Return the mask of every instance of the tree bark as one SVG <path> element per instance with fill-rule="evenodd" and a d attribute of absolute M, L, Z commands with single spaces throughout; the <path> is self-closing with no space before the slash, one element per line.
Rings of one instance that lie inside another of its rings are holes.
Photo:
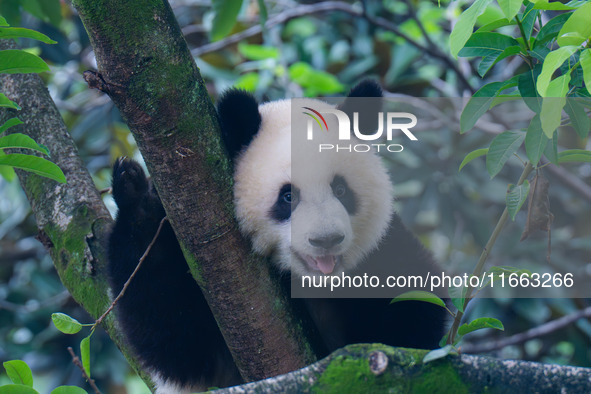
<path fill-rule="evenodd" d="M 106 275 L 106 253 L 105 246 L 112 220 L 90 176 L 64 123 L 41 78 L 35 74 L 0 74 L 0 91 L 19 104 L 21 110 L 17 111 L 4 108 L 0 110 L 1 121 L 17 116 L 24 124 L 10 128 L 7 133 L 20 132 L 28 135 L 36 141 L 48 147 L 51 154 L 51 160 L 61 168 L 67 179 L 67 185 L 24 171 L 17 171 L 18 177 L 30 203 L 39 229 L 38 238 L 48 250 L 61 280 L 76 301 L 96 320 L 110 305 Z M 139 368 L 139 363 L 134 357 L 115 326 L 114 316 L 110 315 L 102 325 L 132 366 L 151 387 L 151 381 Z M 0 40 L 0 50 L 17 48 L 13 41 Z M 29 151 L 23 153 L 34 154 Z"/>
<path fill-rule="evenodd" d="M 87 72 L 85 76 L 90 85 L 107 93 L 118 107 L 134 136 L 151 174 L 173 228 L 182 247 L 192 273 L 203 291 L 243 377 L 248 381 L 261 379 L 303 367 L 315 359 L 304 337 L 299 323 L 292 317 L 287 300 L 271 277 L 267 262 L 252 254 L 249 245 L 240 235 L 233 215 L 231 166 L 221 147 L 216 113 L 170 7 L 166 1 L 74 0 L 73 4 L 80 16 L 90 37 L 98 65 L 98 73 Z"/>
<path fill-rule="evenodd" d="M 586 368 L 511 360 L 502 360 L 481 356 L 462 355 L 450 356 L 424 364 L 422 360 L 427 351 L 414 349 L 394 348 L 379 344 L 358 344 L 339 349 L 324 359 L 300 370 L 266 380 L 214 391 L 218 394 L 269 393 L 285 392 L 302 393 L 331 392 L 335 393 L 378 392 L 413 393 L 562 393 L 588 393 L 591 388 L 591 369 Z"/>

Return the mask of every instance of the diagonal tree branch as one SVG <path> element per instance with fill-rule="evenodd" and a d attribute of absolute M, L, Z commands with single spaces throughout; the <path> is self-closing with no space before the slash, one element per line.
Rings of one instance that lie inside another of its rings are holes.
<path fill-rule="evenodd" d="M 133 134 L 149 169 L 166 211 L 169 220 L 178 238 L 193 275 L 200 285 L 242 376 L 247 380 L 256 380 L 294 370 L 310 363 L 314 358 L 297 321 L 292 317 L 286 297 L 271 278 L 269 266 L 264 260 L 251 253 L 249 244 L 240 236 L 233 214 L 231 166 L 221 147 L 216 113 L 168 2 L 160 0 L 76 0 L 72 1 L 89 35 L 97 60 L 98 72 L 87 72 L 85 77 L 89 84 L 107 93 L 117 106 Z"/>

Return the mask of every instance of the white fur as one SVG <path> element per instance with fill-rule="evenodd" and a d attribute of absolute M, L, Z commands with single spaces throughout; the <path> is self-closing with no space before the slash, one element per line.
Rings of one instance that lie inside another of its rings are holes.
<path fill-rule="evenodd" d="M 393 212 L 392 201 L 393 197 L 392 186 L 387 172 L 380 158 L 374 153 L 318 152 L 318 143 L 346 143 L 337 141 L 337 126 L 335 117 L 330 115 L 325 116 L 330 132 L 315 130 L 314 141 L 307 141 L 305 137 L 305 125 L 309 118 L 296 108 L 293 112 L 296 117 L 293 121 L 294 129 L 302 135 L 292 135 L 291 103 L 288 99 L 264 104 L 258 107 L 262 118 L 261 128 L 245 152 L 237 158 L 235 176 L 235 203 L 237 216 L 241 230 L 251 238 L 255 251 L 264 255 L 273 255 L 273 261 L 283 270 L 290 270 L 299 275 L 321 274 L 309 267 L 300 256 L 318 256 L 320 252 L 309 243 L 309 239 L 336 232 L 346 235 L 344 241 L 329 253 L 340 256 L 333 275 L 354 268 L 374 249 L 385 234 Z M 289 182 L 301 191 L 300 201 L 287 222 L 279 223 L 270 217 L 270 211 L 277 199 L 280 188 Z M 333 194 L 330 184 L 336 174 L 343 176 L 357 198 L 357 212 L 351 216 Z M 321 111 L 334 107 L 317 99 L 296 103 Z M 354 144 L 359 142 L 352 139 L 349 143 Z"/>

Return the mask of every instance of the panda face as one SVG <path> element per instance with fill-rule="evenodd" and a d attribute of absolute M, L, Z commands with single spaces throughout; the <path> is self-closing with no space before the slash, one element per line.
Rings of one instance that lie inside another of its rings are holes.
<path fill-rule="evenodd" d="M 352 223 L 352 216 L 355 211 L 355 199 L 354 192 L 349 188 L 345 177 L 339 174 L 325 173 L 319 173 L 319 179 L 306 179 L 299 189 L 297 203 L 292 205 L 291 230 L 291 270 L 303 274 L 329 274 L 341 268 L 346 257 L 348 251 L 352 246 L 355 238 Z"/>
<path fill-rule="evenodd" d="M 285 100 L 267 103 L 257 107 L 261 118 L 260 126 L 253 139 L 237 157 L 235 163 L 235 185 L 234 189 L 236 213 L 241 230 L 252 240 L 253 248 L 259 253 L 271 256 L 280 269 L 298 275 L 316 275 L 335 274 L 352 269 L 362 262 L 364 256 L 375 248 L 385 233 L 392 214 L 392 187 L 385 169 L 378 156 L 371 153 L 319 152 L 291 139 L 291 103 Z M 336 134 L 325 133 L 319 136 L 321 142 L 335 142 Z M 328 104 L 311 99 L 309 105 L 319 109 L 333 107 Z M 332 126 L 327 116 L 330 128 L 336 128 L 336 119 Z"/>

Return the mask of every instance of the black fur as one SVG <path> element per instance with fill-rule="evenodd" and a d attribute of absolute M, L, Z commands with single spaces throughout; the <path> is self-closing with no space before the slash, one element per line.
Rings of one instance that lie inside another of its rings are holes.
<path fill-rule="evenodd" d="M 353 128 L 354 112 L 358 112 L 359 118 L 358 123 L 360 132 L 364 134 L 369 134 L 378 129 L 378 119 L 377 115 L 382 109 L 383 105 L 382 94 L 382 90 L 378 83 L 372 80 L 364 80 L 351 89 L 350 93 L 344 101 L 338 108 L 342 111 L 348 114 L 351 124 Z"/>
<path fill-rule="evenodd" d="M 354 192 L 349 187 L 344 177 L 340 175 L 336 175 L 331 183 L 331 187 L 334 195 L 338 198 L 341 203 L 345 208 L 350 215 L 355 215 L 357 211 L 357 199 Z"/>
<path fill-rule="evenodd" d="M 352 88 L 347 97 L 360 98 L 366 98 L 370 97 L 377 98 L 382 98 L 383 94 L 381 87 L 376 81 L 367 79 L 362 81 Z"/>
<path fill-rule="evenodd" d="M 240 382 L 237 371 L 217 325 L 197 284 L 191 276 L 177 240 L 169 223 L 166 221 L 156 242 L 115 309 L 119 323 L 131 347 L 147 368 L 158 371 L 164 377 L 178 383 L 193 385 L 203 383 L 207 386 L 213 383 L 210 378 L 220 375 L 220 366 L 224 366 L 228 377 L 216 384 L 229 385 Z M 127 159 L 119 159 L 113 167 L 113 194 L 119 209 L 115 225 L 109 238 L 109 256 L 108 275 L 114 298 L 120 292 L 156 233 L 159 224 L 165 213 L 156 191 L 150 184 L 138 163 Z"/>
<path fill-rule="evenodd" d="M 219 101 L 217 106 L 222 135 L 222 139 L 226 147 L 227 152 L 232 160 L 247 146 L 248 146 L 260 128 L 262 119 L 258 109 L 258 104 L 255 98 L 249 93 L 243 90 L 237 89 L 230 89 L 223 94 Z"/>
<path fill-rule="evenodd" d="M 184 385 L 225 386 L 241 382 L 239 375 L 213 317 L 197 284 L 190 275 L 180 248 L 170 225 L 166 222 L 150 253 L 116 308 L 117 317 L 127 340 L 144 365 L 167 380 Z M 443 331 L 444 310 L 431 304 L 410 302 L 389 305 L 389 299 L 306 299 L 293 301 L 298 306 L 305 306 L 321 336 L 313 339 L 320 357 L 346 344 L 365 342 L 380 342 L 392 345 L 423 348 L 436 348 Z M 119 210 L 109 241 L 109 255 L 108 274 L 114 296 L 118 294 L 156 233 L 157 228 L 165 213 L 156 191 L 138 164 L 123 158 L 115 163 L 113 171 L 113 194 Z M 247 146 L 260 127 L 261 119 L 254 98 L 243 91 L 231 90 L 223 96 L 218 106 L 223 137 L 229 153 L 233 158 Z M 403 226 L 399 217 L 395 215 L 387 241 L 373 256 L 379 259 L 389 258 L 395 264 L 426 270 L 434 266 L 432 258 L 410 231 Z M 362 83 L 350 92 L 355 97 L 363 94 L 376 95 L 382 92 L 375 83 Z M 275 211 L 278 220 L 291 214 L 283 206 Z M 346 200 L 342 203 L 354 211 L 355 202 Z M 287 190 L 281 190 L 278 201 Z"/>
<path fill-rule="evenodd" d="M 284 222 L 291 218 L 291 211 L 295 210 L 299 200 L 299 191 L 290 184 L 285 184 L 280 189 L 275 203 L 271 209 L 269 213 L 271 218 L 272 218 L 278 222 Z"/>

